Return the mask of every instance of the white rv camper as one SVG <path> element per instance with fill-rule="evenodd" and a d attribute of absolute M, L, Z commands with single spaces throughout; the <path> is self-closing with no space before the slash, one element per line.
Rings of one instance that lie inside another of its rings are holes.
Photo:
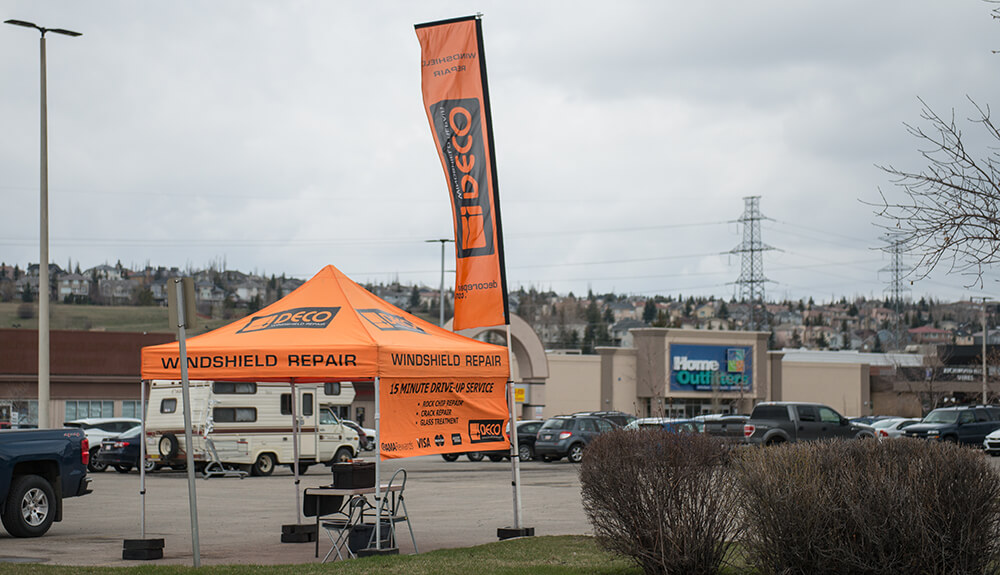
<path fill-rule="evenodd" d="M 205 438 L 210 439 L 220 463 L 229 468 L 237 468 L 255 475 L 270 475 L 278 464 L 292 465 L 294 461 L 294 441 L 290 384 L 281 382 L 198 381 L 189 381 L 194 460 L 196 467 L 202 468 L 214 459 Z M 299 470 L 302 474 L 311 464 L 350 460 L 359 453 L 359 435 L 341 422 L 329 406 L 350 405 L 356 395 L 350 381 L 295 385 L 295 413 L 299 418 Z M 146 422 L 146 441 L 148 457 L 158 466 L 185 467 L 183 403 L 181 381 L 154 380 L 151 385 Z"/>

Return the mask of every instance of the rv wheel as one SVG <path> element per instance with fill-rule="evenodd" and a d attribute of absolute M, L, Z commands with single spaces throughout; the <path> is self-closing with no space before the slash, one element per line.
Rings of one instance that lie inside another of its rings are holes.
<path fill-rule="evenodd" d="M 252 474 L 256 476 L 268 476 L 273 473 L 276 463 L 274 454 L 268 453 L 263 453 L 258 456 L 253 466 Z"/>
<path fill-rule="evenodd" d="M 178 442 L 177 437 L 173 434 L 169 433 L 163 435 L 158 442 L 158 449 L 160 454 L 163 459 L 168 460 L 173 459 L 178 453 Z"/>

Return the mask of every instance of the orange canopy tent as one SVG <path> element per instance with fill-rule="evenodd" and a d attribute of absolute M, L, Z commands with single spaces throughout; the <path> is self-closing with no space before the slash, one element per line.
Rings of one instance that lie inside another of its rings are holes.
<path fill-rule="evenodd" d="M 259 312 L 213 331 L 187 339 L 186 348 L 189 379 L 309 382 L 374 380 L 382 414 L 375 413 L 379 437 L 378 452 L 381 459 L 460 451 L 502 449 L 510 446 L 502 428 L 509 416 L 504 389 L 509 376 L 508 349 L 461 336 L 419 319 L 376 297 L 329 264 L 295 291 Z M 142 379 L 181 379 L 178 342 L 142 348 Z M 451 436 L 462 437 L 460 444 L 452 445 Z"/>

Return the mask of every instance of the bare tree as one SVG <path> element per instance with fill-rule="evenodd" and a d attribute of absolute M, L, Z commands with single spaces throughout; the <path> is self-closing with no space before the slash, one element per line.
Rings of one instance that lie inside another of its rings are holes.
<path fill-rule="evenodd" d="M 978 284 L 981 288 L 983 270 L 1000 260 L 1000 148 L 986 145 L 982 150 L 970 149 L 952 110 L 951 118 L 941 117 L 921 99 L 922 108 L 921 118 L 927 127 L 905 124 L 907 131 L 921 142 L 919 152 L 928 165 L 919 171 L 910 171 L 890 165 L 878 165 L 881 169 L 892 176 L 894 184 L 905 191 L 905 199 L 898 202 L 890 201 L 880 188 L 882 201 L 876 213 L 888 222 L 882 226 L 904 242 L 906 251 L 919 259 L 914 271 L 922 279 L 943 261 L 948 263 L 950 272 L 958 272 L 972 277 L 969 287 Z M 1000 131 L 991 120 L 989 109 L 968 98 L 977 114 L 966 120 L 1000 147 Z"/>

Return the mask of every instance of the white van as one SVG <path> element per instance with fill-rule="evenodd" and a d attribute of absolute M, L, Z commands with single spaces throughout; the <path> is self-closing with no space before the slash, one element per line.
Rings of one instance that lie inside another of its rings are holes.
<path fill-rule="evenodd" d="M 225 467 L 240 469 L 254 475 L 270 475 L 277 464 L 294 464 L 291 392 L 289 384 L 280 382 L 197 381 L 189 381 L 194 460 L 200 469 L 213 460 L 203 438 L 210 438 L 220 461 Z M 311 464 L 350 460 L 358 454 L 360 447 L 358 433 L 342 423 L 329 406 L 351 405 L 356 392 L 351 382 L 328 382 L 313 384 L 295 384 L 296 413 L 299 417 L 299 470 L 302 474 Z M 183 468 L 185 464 L 182 386 L 180 381 L 153 380 L 151 384 L 146 422 L 147 455 L 156 465 Z"/>

